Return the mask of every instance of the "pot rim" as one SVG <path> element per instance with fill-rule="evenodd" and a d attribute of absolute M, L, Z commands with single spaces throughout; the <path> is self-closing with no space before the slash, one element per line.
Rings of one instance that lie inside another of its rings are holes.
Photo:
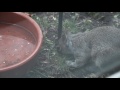
<path fill-rule="evenodd" d="M 29 56 L 25 59 L 20 62 L 13 65 L 2 68 L 0 68 L 0 72 L 1 72 L 13 69 L 22 65 L 26 63 L 31 60 L 32 60 L 32 59 L 38 52 L 41 47 L 43 39 L 43 36 L 42 31 L 40 27 L 35 21 L 36 20 L 34 20 L 29 16 L 24 13 L 20 12 L 8 12 L 11 13 L 19 15 L 17 16 L 22 16 L 23 17 L 33 24 L 34 28 L 35 27 L 38 34 L 38 39 L 37 44 L 35 49 L 30 56 Z"/>

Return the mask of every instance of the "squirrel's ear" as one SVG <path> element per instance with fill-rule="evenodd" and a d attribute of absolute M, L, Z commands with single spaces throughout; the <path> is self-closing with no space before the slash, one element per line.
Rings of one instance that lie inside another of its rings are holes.
<path fill-rule="evenodd" d="M 62 41 L 66 40 L 66 34 L 63 32 L 61 36 Z"/>
<path fill-rule="evenodd" d="M 72 34 L 69 30 L 65 30 L 65 37 L 67 38 Z"/>
<path fill-rule="evenodd" d="M 70 36 L 72 34 L 69 30 L 69 32 L 67 32 L 67 36 Z"/>
<path fill-rule="evenodd" d="M 61 39 L 64 41 L 68 39 L 68 38 L 71 34 L 72 33 L 68 30 L 64 30 L 62 33 Z"/>

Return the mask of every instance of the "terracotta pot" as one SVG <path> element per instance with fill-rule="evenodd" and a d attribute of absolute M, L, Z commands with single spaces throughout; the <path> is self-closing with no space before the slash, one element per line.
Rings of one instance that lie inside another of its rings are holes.
<path fill-rule="evenodd" d="M 20 77 L 26 73 L 34 64 L 36 59 L 35 59 L 37 54 L 41 47 L 43 38 L 42 32 L 39 26 L 32 18 L 25 14 L 21 12 L 0 12 L 0 78 L 4 77 L 5 79 L 6 77 L 9 78 Z"/>

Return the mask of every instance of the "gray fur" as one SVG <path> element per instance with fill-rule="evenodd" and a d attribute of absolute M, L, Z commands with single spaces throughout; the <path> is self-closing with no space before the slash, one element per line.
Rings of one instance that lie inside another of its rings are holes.
<path fill-rule="evenodd" d="M 71 67 L 78 67 L 82 66 L 87 62 L 91 60 L 92 61 L 96 64 L 95 65 L 100 67 L 102 63 L 106 62 L 108 59 L 112 58 L 112 56 L 116 54 L 120 55 L 120 29 L 110 26 L 104 26 L 102 27 L 98 27 L 90 31 L 89 31 L 82 33 L 80 32 L 76 34 L 72 34 L 68 33 L 68 34 L 65 33 L 64 37 L 62 37 L 59 41 L 59 46 L 61 50 L 62 53 L 67 54 L 73 54 L 75 58 L 75 60 L 74 62 L 70 61 L 66 61 L 67 65 Z"/>

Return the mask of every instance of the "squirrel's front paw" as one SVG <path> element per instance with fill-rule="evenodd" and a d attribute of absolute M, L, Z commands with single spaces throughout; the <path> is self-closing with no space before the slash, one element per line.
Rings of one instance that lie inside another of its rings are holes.
<path fill-rule="evenodd" d="M 75 62 L 70 61 L 66 61 L 67 66 L 75 68 L 78 66 Z"/>

